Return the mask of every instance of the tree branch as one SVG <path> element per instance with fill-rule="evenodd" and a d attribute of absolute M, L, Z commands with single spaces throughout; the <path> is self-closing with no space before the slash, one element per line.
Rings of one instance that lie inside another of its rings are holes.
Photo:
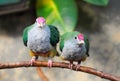
<path fill-rule="evenodd" d="M 42 81 L 49 81 L 47 77 L 45 76 L 44 72 L 43 72 L 41 67 L 36 67 L 37 72 Z"/>
<path fill-rule="evenodd" d="M 0 63 L 0 70 L 3 69 L 17 68 L 22 67 L 47 67 L 47 62 L 43 61 L 37 61 L 32 65 L 34 66 L 31 66 L 29 61 L 25 61 L 23 62 L 8 63 Z M 80 71 L 91 74 L 98 76 L 102 78 L 107 79 L 113 81 L 120 81 L 120 77 L 115 76 L 111 74 L 105 73 L 101 71 L 99 71 L 93 68 L 82 66 L 77 70 Z M 68 63 L 60 62 L 53 62 L 53 67 L 60 68 L 64 68 L 69 69 L 68 66 L 70 65 Z M 73 69 L 74 70 L 76 71 L 76 68 L 74 64 Z"/>

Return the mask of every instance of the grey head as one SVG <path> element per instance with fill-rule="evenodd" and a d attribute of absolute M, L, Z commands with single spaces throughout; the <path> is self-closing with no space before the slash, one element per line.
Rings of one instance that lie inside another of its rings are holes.
<path fill-rule="evenodd" d="M 68 40 L 65 41 L 63 50 L 61 56 L 63 59 L 67 60 L 76 61 L 80 61 L 82 58 L 87 56 L 86 53 L 85 43 L 83 38 L 81 37 L 77 37 L 80 35 L 77 35 L 73 37 Z"/>

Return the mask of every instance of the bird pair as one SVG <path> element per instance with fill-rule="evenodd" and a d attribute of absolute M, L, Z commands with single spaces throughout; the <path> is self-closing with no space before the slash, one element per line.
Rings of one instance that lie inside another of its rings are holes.
<path fill-rule="evenodd" d="M 48 57 L 49 61 L 48 59 L 48 67 L 52 67 L 52 58 L 58 53 L 63 60 L 67 60 L 71 63 L 69 63 L 69 68 L 71 68 L 72 70 L 73 62 L 74 61 L 78 62 L 77 66 L 76 64 L 76 68 L 77 70 L 80 66 L 81 61 L 84 61 L 89 55 L 89 42 L 87 37 L 83 34 L 76 31 L 70 32 L 68 32 L 64 33 L 61 37 L 57 28 L 58 27 L 56 27 L 52 25 L 48 25 L 47 26 L 46 21 L 43 17 L 39 17 L 37 18 L 35 23 L 25 28 L 23 32 L 23 39 L 24 45 L 28 47 L 30 50 L 30 54 L 32 57 L 31 61 L 30 59 L 30 64 L 33 65 L 36 59 L 37 61 L 38 57 L 39 56 Z"/>

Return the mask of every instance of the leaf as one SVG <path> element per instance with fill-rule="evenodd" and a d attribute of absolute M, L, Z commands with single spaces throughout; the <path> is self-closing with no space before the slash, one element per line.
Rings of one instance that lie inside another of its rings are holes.
<path fill-rule="evenodd" d="M 60 32 L 60 34 L 62 34 L 66 32 L 73 31 L 76 25 L 77 19 L 77 14 L 78 16 L 77 12 L 77 8 L 75 3 L 74 0 L 37 0 L 36 7 L 36 12 L 37 16 L 42 16 L 46 18 L 47 25 L 48 24 L 50 24 L 56 26 Z"/>
<path fill-rule="evenodd" d="M 104 6 L 108 5 L 109 0 L 84 0 L 84 1 L 94 5 L 100 6 Z"/>
<path fill-rule="evenodd" d="M 21 1 L 19 0 L 0 0 L 0 5 L 3 5 L 1 6 L 5 5 L 4 6 L 7 5 L 18 3 Z"/>

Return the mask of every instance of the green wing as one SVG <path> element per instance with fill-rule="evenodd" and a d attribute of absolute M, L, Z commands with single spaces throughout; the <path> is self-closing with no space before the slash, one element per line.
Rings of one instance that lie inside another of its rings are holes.
<path fill-rule="evenodd" d="M 64 42 L 66 34 L 66 33 L 62 35 L 60 41 L 60 45 L 59 43 L 60 46 L 59 47 L 61 52 L 64 46 Z"/>
<path fill-rule="evenodd" d="M 67 32 L 61 36 L 60 43 L 60 48 L 61 52 L 64 46 L 64 42 L 65 40 L 69 40 L 70 38 L 75 37 L 75 35 L 79 34 L 79 32 L 75 31 L 73 32 Z"/>
<path fill-rule="evenodd" d="M 27 46 L 28 36 L 28 31 L 34 26 L 32 25 L 27 27 L 26 27 L 23 32 L 23 37 L 22 35 L 24 45 Z"/>
<path fill-rule="evenodd" d="M 90 47 L 88 38 L 85 34 L 84 36 L 84 40 L 86 45 L 85 44 L 87 51 L 86 53 L 89 57 L 89 45 Z"/>
<path fill-rule="evenodd" d="M 48 25 L 50 29 L 50 35 L 51 33 L 50 38 L 50 42 L 52 46 L 56 46 L 56 45 L 59 41 L 59 35 L 60 37 L 58 29 L 54 26 L 50 25 Z"/>

